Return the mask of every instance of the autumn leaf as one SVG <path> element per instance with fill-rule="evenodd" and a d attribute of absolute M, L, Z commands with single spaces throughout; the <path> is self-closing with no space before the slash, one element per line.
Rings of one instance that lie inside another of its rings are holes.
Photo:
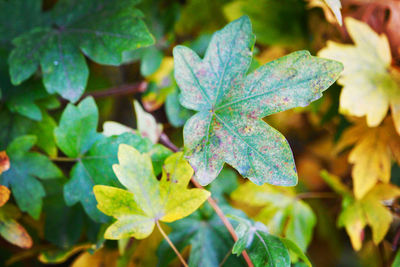
<path fill-rule="evenodd" d="M 20 216 L 20 212 L 15 206 L 10 204 L 6 204 L 0 208 L 0 235 L 9 242 L 13 244 L 22 248 L 30 248 L 32 245 L 32 239 L 29 234 L 23 226 L 19 224 L 16 220 Z"/>
<path fill-rule="evenodd" d="M 7 171 L 10 167 L 10 161 L 8 156 L 6 152 L 7 151 L 0 151 L 0 176 L 3 172 Z"/>
<path fill-rule="evenodd" d="M 356 250 L 360 250 L 362 246 L 363 236 L 364 229 L 367 225 L 371 227 L 372 233 L 372 241 L 377 245 L 382 241 L 388 231 L 393 218 L 391 213 L 388 208 L 385 207 L 383 201 L 393 199 L 400 196 L 400 189 L 394 185 L 390 184 L 376 184 L 364 197 L 358 199 L 351 195 L 339 178 L 324 171 L 320 176 L 331 185 L 336 185 L 332 187 L 335 191 L 343 196 L 342 205 L 342 210 L 338 219 L 338 225 L 345 228 L 349 236 L 354 249 Z"/>
<path fill-rule="evenodd" d="M 310 8 L 313 7 L 321 7 L 323 10 L 326 18 L 330 23 L 334 23 L 337 22 L 341 27 L 343 23 L 342 19 L 341 10 L 342 6 L 340 0 L 308 0 L 308 5 Z"/>
<path fill-rule="evenodd" d="M 345 24 L 349 33 L 355 44 L 353 45 L 345 44 L 341 44 L 329 41 L 327 47 L 321 50 L 318 55 L 322 57 L 338 60 L 344 63 L 344 70 L 342 75 L 338 81 L 343 87 L 340 97 L 340 113 L 358 116 L 366 116 L 368 127 L 376 127 L 382 122 L 390 107 L 397 132 L 400 134 L 400 76 L 399 71 L 391 66 L 392 58 L 389 43 L 385 35 L 379 35 L 375 32 L 366 24 L 349 17 L 345 19 Z"/>
<path fill-rule="evenodd" d="M 138 101 L 134 100 L 134 106 L 136 114 L 137 122 L 137 126 L 138 130 L 142 136 L 149 138 L 153 143 L 157 143 L 163 129 L 162 124 L 158 124 L 153 116 L 145 111 L 143 109 L 140 105 Z"/>
<path fill-rule="evenodd" d="M 307 51 L 299 51 L 264 65 L 246 76 L 252 57 L 252 48 L 255 40 L 249 18 L 244 16 L 214 34 L 204 58 L 200 59 L 192 50 L 183 46 L 174 47 L 175 78 L 182 92 L 180 100 L 183 106 L 198 112 L 187 121 L 184 128 L 184 141 L 190 163 L 195 170 L 197 180 L 203 185 L 207 185 L 217 177 L 225 162 L 237 169 L 242 175 L 258 185 L 266 183 L 291 186 L 297 184 L 297 176 L 291 150 L 285 138 L 277 131 L 261 120 L 264 116 L 299 106 L 304 106 L 321 97 L 323 92 L 336 80 L 342 68 L 339 62 L 312 57 Z"/>
<path fill-rule="evenodd" d="M 11 193 L 9 189 L 5 186 L 4 185 L 0 185 L 0 207 L 4 206 L 4 205 L 9 199 Z"/>
<path fill-rule="evenodd" d="M 353 188 L 354 194 L 357 199 L 363 198 L 378 182 L 389 183 L 391 175 L 392 158 L 397 159 L 400 165 L 400 139 L 398 136 L 391 120 L 386 119 L 381 126 L 373 128 L 369 128 L 363 120 L 356 120 L 356 124 L 352 126 L 344 132 L 336 148 L 339 151 L 351 145 L 355 145 L 348 156 L 348 161 L 353 164 L 352 174 L 353 180 Z"/>
<path fill-rule="evenodd" d="M 123 144 L 128 144 L 133 146 L 142 152 L 148 152 L 154 162 L 155 174 L 161 172 L 161 165 L 164 160 L 171 152 L 166 148 L 158 144 L 152 144 L 150 140 L 141 137 L 130 132 L 106 137 L 97 132 L 98 116 L 98 111 L 94 98 L 88 97 L 81 102 L 76 106 L 69 104 L 63 112 L 59 125 L 55 130 L 55 136 L 58 147 L 70 158 L 77 161 L 73 167 L 70 174 L 71 178 L 64 186 L 64 197 L 67 205 L 70 206 L 80 202 L 83 206 L 87 214 L 94 220 L 98 222 L 103 222 L 107 220 L 106 216 L 99 211 L 96 207 L 97 203 L 93 193 L 93 186 L 98 184 L 121 187 L 120 183 L 112 170 L 112 165 L 117 162 L 118 145 Z"/>
<path fill-rule="evenodd" d="M 253 207 L 262 209 L 256 215 L 254 219 L 263 223 L 267 226 L 271 234 L 283 236 L 289 239 L 299 246 L 302 251 L 305 251 L 312 237 L 313 229 L 316 223 L 316 217 L 312 209 L 304 201 L 297 199 L 294 191 L 290 188 L 267 185 L 258 186 L 250 182 L 241 185 L 240 187 L 231 194 L 232 199 L 240 203 Z"/>
<path fill-rule="evenodd" d="M 154 174 L 151 160 L 149 154 L 142 154 L 134 148 L 130 146 L 122 144 L 119 148 L 118 155 L 119 164 L 113 166 L 114 171 L 119 180 L 129 191 L 108 186 L 96 186 L 93 188 L 98 204 L 98 208 L 104 213 L 117 219 L 117 221 L 108 228 L 105 233 L 105 238 L 110 239 L 119 239 L 133 236 L 138 239 L 142 239 L 148 237 L 152 232 L 157 221 L 172 222 L 187 216 L 196 210 L 210 195 L 208 191 L 201 189 L 186 189 L 194 170 L 189 165 L 183 158 L 183 153 L 178 153 L 174 154 L 167 158 L 164 164 L 163 169 L 162 177 L 159 182 Z"/>

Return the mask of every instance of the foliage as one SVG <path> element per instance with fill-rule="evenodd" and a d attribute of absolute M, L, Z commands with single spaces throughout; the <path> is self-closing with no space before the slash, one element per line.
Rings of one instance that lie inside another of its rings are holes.
<path fill-rule="evenodd" d="M 0 266 L 205 266 L 272 266 L 281 267 L 330 266 L 375 267 L 398 266 L 400 261 L 399 199 L 400 195 L 400 40 L 398 32 L 400 8 L 399 0 L 216 0 L 86 0 L 0 0 Z"/>

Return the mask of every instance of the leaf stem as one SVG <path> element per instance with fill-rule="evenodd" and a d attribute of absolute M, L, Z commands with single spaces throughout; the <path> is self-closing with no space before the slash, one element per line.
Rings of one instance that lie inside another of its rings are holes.
<path fill-rule="evenodd" d="M 163 236 L 170 246 L 174 251 L 180 260 L 182 264 L 186 267 L 188 267 L 188 265 L 183 257 L 179 252 L 172 242 L 169 238 L 167 234 L 164 232 L 159 223 L 159 221 L 156 221 L 156 224 L 160 232 Z"/>
<path fill-rule="evenodd" d="M 50 157 L 49 159 L 53 161 L 66 162 L 75 162 L 79 159 L 74 158 L 62 157 Z"/>
<path fill-rule="evenodd" d="M 207 200 L 208 202 L 220 218 L 234 240 L 235 242 L 239 239 L 238 238 L 236 234 L 232 225 L 226 217 L 214 199 L 210 196 Z M 169 139 L 167 135 L 163 132 L 160 137 L 160 142 L 174 152 L 178 152 L 179 150 Z M 254 267 L 254 266 L 249 256 L 246 251 L 245 249 L 242 253 L 242 254 L 246 262 L 249 267 Z M 202 189 L 204 189 L 192 176 L 191 181 L 195 187 Z"/>
<path fill-rule="evenodd" d="M 338 196 L 338 195 L 332 192 L 304 192 L 306 193 L 301 193 L 297 195 L 296 196 L 297 199 L 301 199 L 316 198 L 337 198 Z"/>

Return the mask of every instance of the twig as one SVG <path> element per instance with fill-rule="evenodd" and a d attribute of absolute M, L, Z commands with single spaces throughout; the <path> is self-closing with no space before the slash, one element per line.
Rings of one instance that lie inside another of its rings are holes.
<path fill-rule="evenodd" d="M 226 217 L 214 199 L 210 196 L 207 200 L 208 202 L 220 218 L 223 223 L 231 235 L 235 242 L 239 239 L 238 238 L 236 234 L 232 225 Z M 170 149 L 174 152 L 176 152 L 180 150 L 171 142 L 166 134 L 162 133 L 160 137 L 160 142 Z M 254 266 L 249 256 L 245 250 L 242 253 L 242 254 L 246 262 L 249 267 L 254 267 Z M 204 189 L 192 176 L 191 181 L 195 187 L 202 189 Z"/>
<path fill-rule="evenodd" d="M 304 192 L 306 193 L 301 193 L 297 195 L 296 196 L 297 199 L 317 198 L 337 198 L 338 196 L 338 195 L 332 192 Z"/>
<path fill-rule="evenodd" d="M 179 252 L 172 242 L 169 238 L 168 236 L 163 230 L 160 225 L 158 221 L 156 221 L 156 224 L 160 232 L 163 236 L 170 246 L 174 251 L 180 260 L 182 264 L 186 267 L 188 267 L 188 265 L 185 260 Z"/>
<path fill-rule="evenodd" d="M 167 135 L 165 133 L 161 133 L 159 140 L 161 144 L 162 144 L 171 150 L 175 152 L 178 152 L 179 150 L 179 148 L 172 143 L 169 139 Z"/>
<path fill-rule="evenodd" d="M 74 158 L 62 157 L 50 157 L 49 159 L 53 161 L 66 162 L 75 162 L 79 159 Z"/>
<path fill-rule="evenodd" d="M 130 84 L 125 84 L 107 89 L 104 89 L 95 91 L 87 92 L 82 96 L 80 100 L 81 100 L 88 96 L 91 96 L 95 98 L 102 98 L 112 96 L 119 96 L 132 94 L 144 92 L 147 88 L 148 85 L 146 81 Z M 62 99 L 61 102 L 65 104 L 68 103 L 68 100 Z"/>
<path fill-rule="evenodd" d="M 398 227 L 398 230 L 397 228 L 396 233 L 393 240 L 393 244 L 392 246 L 393 250 L 397 250 L 398 248 L 399 243 L 400 239 L 400 227 Z"/>

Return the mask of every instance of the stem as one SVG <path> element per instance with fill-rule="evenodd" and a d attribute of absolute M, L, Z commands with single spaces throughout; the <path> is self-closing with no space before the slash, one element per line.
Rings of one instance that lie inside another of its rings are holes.
<path fill-rule="evenodd" d="M 317 198 L 336 198 L 338 197 L 337 194 L 330 192 L 304 192 L 306 193 L 301 193 L 296 196 L 297 199 Z"/>
<path fill-rule="evenodd" d="M 226 217 L 216 202 L 213 198 L 209 197 L 207 200 L 219 217 L 231 235 L 235 242 L 239 239 L 238 238 L 232 225 Z M 249 256 L 246 251 L 247 250 L 243 250 L 242 254 L 246 262 L 249 267 L 254 267 L 254 266 Z M 192 176 L 191 181 L 197 188 L 204 189 Z"/>
<path fill-rule="evenodd" d="M 188 267 L 188 265 L 182 256 L 172 242 L 163 230 L 160 225 L 158 221 L 156 221 L 156 224 L 160 232 L 163 236 L 170 246 L 174 251 L 180 260 L 182 264 L 186 267 Z"/>
<path fill-rule="evenodd" d="M 234 240 L 235 242 L 239 239 L 238 238 L 236 234 L 232 225 L 226 217 L 214 199 L 210 196 L 207 200 L 208 202 L 220 218 Z M 166 134 L 162 133 L 160 137 L 160 142 L 174 152 L 178 152 L 180 150 L 171 142 Z M 246 262 L 249 267 L 254 267 L 254 266 L 249 256 L 246 251 L 247 250 L 243 250 L 242 254 Z M 194 186 L 200 189 L 204 189 L 203 185 L 202 187 L 192 176 L 191 181 Z"/>
<path fill-rule="evenodd" d="M 53 161 L 66 162 L 75 162 L 79 159 L 74 158 L 62 157 L 50 157 L 49 159 Z"/>

